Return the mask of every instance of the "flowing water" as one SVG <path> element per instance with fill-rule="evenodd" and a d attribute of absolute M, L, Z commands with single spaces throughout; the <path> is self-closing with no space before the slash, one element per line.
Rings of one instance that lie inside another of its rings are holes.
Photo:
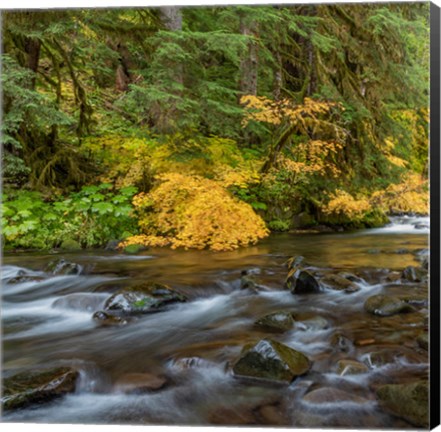
<path fill-rule="evenodd" d="M 364 311 L 363 303 L 370 296 L 379 293 L 428 296 L 427 287 L 386 279 L 390 272 L 401 271 L 408 265 L 419 265 L 418 254 L 428 247 L 428 218 L 401 218 L 385 228 L 350 233 L 286 235 L 273 235 L 255 246 L 227 253 L 154 249 L 137 256 L 98 251 L 64 254 L 11 254 L 4 257 L 2 270 L 3 372 L 5 377 L 29 368 L 69 365 L 80 371 L 79 382 L 75 392 L 48 403 L 4 413 L 3 420 L 9 422 L 112 424 L 133 424 L 236 425 L 247 424 L 310 427 L 413 428 L 410 424 L 383 411 L 375 400 L 375 387 L 384 383 L 405 383 L 428 375 L 428 354 L 416 342 L 417 335 L 427 327 L 428 305 L 423 301 L 414 313 L 379 318 Z M 242 381 L 232 374 L 231 368 L 245 344 L 268 336 L 304 353 L 313 361 L 311 372 L 285 386 Z M 188 296 L 189 302 L 172 305 L 163 312 L 145 315 L 123 326 L 100 326 L 91 317 L 112 293 L 133 280 L 147 280 L 165 283 Z M 358 292 L 350 294 L 329 289 L 318 295 L 293 295 L 282 288 L 287 272 L 285 260 L 300 254 L 317 274 L 334 268 L 360 275 Z M 259 317 L 278 310 L 290 311 L 296 317 L 293 329 L 282 334 L 269 334 L 252 326 Z M 158 391 L 128 394 L 121 390 L 125 377 L 135 373 L 165 377 L 166 385 Z M 50 275 L 44 272 L 49 262 L 62 257 L 83 267 L 80 275 Z M 337 389 L 351 396 L 324 401 L 309 401 L 303 398 L 306 392 L 324 387 Z M 368 371 L 357 375 L 337 373 L 337 362 L 345 357 L 371 365 Z M 262 289 L 257 294 L 240 289 L 241 270 L 249 270 Z M 383 365 L 370 364 L 370 353 L 381 350 L 390 352 L 393 360 Z M 336 334 L 348 343 L 344 350 L 335 346 Z M 32 277 L 13 283 L 11 279 L 24 272 Z"/>

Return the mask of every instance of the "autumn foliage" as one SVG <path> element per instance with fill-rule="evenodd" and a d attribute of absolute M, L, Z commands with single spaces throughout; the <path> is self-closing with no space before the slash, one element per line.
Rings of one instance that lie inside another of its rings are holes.
<path fill-rule="evenodd" d="M 225 251 L 255 243 L 266 236 L 268 232 L 263 221 L 253 210 L 251 206 L 231 196 L 225 188 L 215 181 L 198 176 L 185 175 L 176 173 L 171 173 L 160 176 L 161 183 L 149 193 L 136 195 L 133 202 L 139 217 L 139 224 L 144 235 L 129 238 L 120 246 L 124 247 L 130 244 L 142 244 L 148 246 L 165 246 L 203 249 L 207 248 L 216 251 Z"/>

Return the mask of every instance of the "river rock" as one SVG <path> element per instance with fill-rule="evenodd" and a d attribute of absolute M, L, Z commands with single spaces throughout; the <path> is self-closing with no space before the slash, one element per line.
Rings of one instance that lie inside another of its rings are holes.
<path fill-rule="evenodd" d="M 364 364 L 360 362 L 353 360 L 347 359 L 343 359 L 338 361 L 337 366 L 337 370 L 338 374 L 342 376 L 345 375 L 349 375 L 360 374 L 368 372 L 368 367 Z"/>
<path fill-rule="evenodd" d="M 314 330 L 318 331 L 321 330 L 325 330 L 329 328 L 329 321 L 325 318 L 321 316 L 317 315 L 312 317 L 308 319 L 302 320 L 299 324 L 299 329 L 302 330 Z"/>
<path fill-rule="evenodd" d="M 65 259 L 61 258 L 61 259 L 56 260 L 49 263 L 45 271 L 54 275 L 78 275 L 82 273 L 83 268 L 81 265 L 71 262 L 65 260 Z"/>
<path fill-rule="evenodd" d="M 331 338 L 330 343 L 337 351 L 344 352 L 350 352 L 353 348 L 353 344 L 351 340 L 342 334 L 340 333 L 335 333 Z"/>
<path fill-rule="evenodd" d="M 326 404 L 331 403 L 336 404 L 344 402 L 363 403 L 369 402 L 368 400 L 359 396 L 350 393 L 336 388 L 328 387 L 322 387 L 309 392 L 303 397 L 303 401 L 310 403 L 317 404 Z"/>
<path fill-rule="evenodd" d="M 296 256 L 288 259 L 286 263 L 288 270 L 297 269 L 300 267 L 305 264 L 305 258 L 302 256 Z"/>
<path fill-rule="evenodd" d="M 93 314 L 92 319 L 98 324 L 102 326 L 114 326 L 125 325 L 129 323 L 130 321 L 127 317 L 115 315 L 102 311 L 98 311 Z"/>
<path fill-rule="evenodd" d="M 252 276 L 250 275 L 248 271 L 245 270 L 241 272 L 240 286 L 240 290 L 249 289 L 252 291 L 257 292 L 258 290 L 258 286 L 256 282 Z"/>
<path fill-rule="evenodd" d="M 147 373 L 129 373 L 121 376 L 115 383 L 115 390 L 118 392 L 122 392 L 128 394 L 140 394 L 155 391 L 161 389 L 166 385 L 167 381 L 165 377 Z"/>
<path fill-rule="evenodd" d="M 285 282 L 285 287 L 290 290 L 292 294 L 299 294 L 320 293 L 320 288 L 319 284 L 312 274 L 306 270 L 294 269 L 289 272 L 289 273 L 287 278 Z"/>
<path fill-rule="evenodd" d="M 294 325 L 294 321 L 290 313 L 280 311 L 266 315 L 256 321 L 254 325 L 257 327 L 268 330 L 283 332 L 292 329 L 293 325 Z"/>
<path fill-rule="evenodd" d="M 152 282 L 146 282 L 138 285 L 125 288 L 112 295 L 106 302 L 104 306 L 104 311 L 119 311 L 128 314 L 139 314 L 152 312 L 161 310 L 167 305 L 178 302 L 184 302 L 187 300 L 185 296 L 175 291 L 166 285 Z"/>
<path fill-rule="evenodd" d="M 395 363 L 397 355 L 394 351 L 388 350 L 380 350 L 369 353 L 366 359 L 366 364 L 371 367 L 379 367 L 383 366 L 387 364 Z"/>
<path fill-rule="evenodd" d="M 427 381 L 418 381 L 413 383 L 401 384 L 389 384 L 381 386 L 375 391 L 380 405 L 385 410 L 405 420 L 417 427 L 429 428 L 429 390 Z"/>
<path fill-rule="evenodd" d="M 243 377 L 254 378 L 289 383 L 295 378 L 308 372 L 311 366 L 310 360 L 302 353 L 271 339 L 264 339 L 249 348 L 245 348 L 244 352 L 239 359 L 233 366 L 233 371 L 236 376 Z"/>
<path fill-rule="evenodd" d="M 413 266 L 407 266 L 403 271 L 401 276 L 401 278 L 410 282 L 422 282 L 427 274 L 423 269 Z"/>
<path fill-rule="evenodd" d="M 417 342 L 420 347 L 426 350 L 428 350 L 429 344 L 429 337 L 428 332 L 423 332 L 419 334 L 417 338 Z"/>
<path fill-rule="evenodd" d="M 3 380 L 3 385 L 2 404 L 4 410 L 12 410 L 28 406 L 34 404 L 38 404 L 50 401 L 65 394 L 70 393 L 75 391 L 78 372 L 72 368 L 66 367 L 60 367 L 47 369 L 22 372 L 13 376 Z"/>
<path fill-rule="evenodd" d="M 414 310 L 411 306 L 402 300 L 396 297 L 385 295 L 380 294 L 369 297 L 364 304 L 364 307 L 366 311 L 375 315 L 382 316 L 389 316 L 400 313 L 405 312 L 409 312 Z"/>
<path fill-rule="evenodd" d="M 355 283 L 339 275 L 335 274 L 328 274 L 320 280 L 331 288 L 335 290 L 344 291 L 349 293 L 359 291 L 360 289 Z"/>

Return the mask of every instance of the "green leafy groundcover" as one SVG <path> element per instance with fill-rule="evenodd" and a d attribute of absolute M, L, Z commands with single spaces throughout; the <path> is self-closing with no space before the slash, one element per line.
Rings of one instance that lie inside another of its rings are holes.
<path fill-rule="evenodd" d="M 97 186 L 85 186 L 80 191 L 54 201 L 44 199 L 40 193 L 29 191 L 15 191 L 3 194 L 2 199 L 2 229 L 3 241 L 6 249 L 24 248 L 29 249 L 48 249 L 58 247 L 73 249 L 83 247 L 97 247 L 105 245 L 110 239 L 119 239 L 137 232 L 137 223 L 132 214 L 132 197 L 138 190 L 134 187 L 126 187 L 114 191 L 111 184 L 102 184 Z"/>

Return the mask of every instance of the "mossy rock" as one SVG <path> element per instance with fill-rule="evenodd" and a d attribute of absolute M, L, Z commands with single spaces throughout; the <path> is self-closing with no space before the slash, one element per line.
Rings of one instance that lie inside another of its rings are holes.
<path fill-rule="evenodd" d="M 82 249 L 80 243 L 75 240 L 69 238 L 64 240 L 63 241 L 60 246 L 60 247 L 62 250 L 71 251 L 77 251 Z"/>
<path fill-rule="evenodd" d="M 131 245 L 126 246 L 123 250 L 124 253 L 129 254 L 137 254 L 141 252 L 146 249 L 144 245 L 135 244 L 131 244 Z"/>
<path fill-rule="evenodd" d="M 370 313 L 379 316 L 389 316 L 401 313 L 409 312 L 414 311 L 414 308 L 402 300 L 396 297 L 385 295 L 380 294 L 369 297 L 366 301 L 364 305 L 365 310 Z"/>
<path fill-rule="evenodd" d="M 377 398 L 381 407 L 386 411 L 394 415 L 407 421 L 417 427 L 429 428 L 429 390 L 427 381 L 418 381 L 413 383 L 401 384 L 390 384 L 379 387 L 376 392 Z"/>
<path fill-rule="evenodd" d="M 158 311 L 162 310 L 166 306 L 173 303 L 184 302 L 187 300 L 185 296 L 177 292 L 166 285 L 152 282 L 145 282 L 140 284 L 125 288 L 112 295 L 105 303 L 104 308 L 105 312 L 110 311 L 118 311 L 125 314 L 140 314 Z"/>
<path fill-rule="evenodd" d="M 379 210 L 374 210 L 364 215 L 362 221 L 361 221 L 366 228 L 376 228 L 381 227 L 391 222 L 387 215 L 383 212 Z"/>
<path fill-rule="evenodd" d="M 293 329 L 294 321 L 291 314 L 287 312 L 276 312 L 264 316 L 257 320 L 254 325 L 257 327 L 267 330 L 278 332 L 282 332 L 287 331 Z"/>
<path fill-rule="evenodd" d="M 311 366 L 310 360 L 302 353 L 271 339 L 263 339 L 253 346 L 245 349 L 243 354 L 233 366 L 233 371 L 236 376 L 280 382 L 289 383 L 295 378 L 308 372 Z"/>
<path fill-rule="evenodd" d="M 54 368 L 39 370 L 22 372 L 13 376 L 3 380 L 3 385 L 2 404 L 4 410 L 11 410 L 51 401 L 61 396 L 75 391 L 78 374 L 77 370 L 67 367 Z"/>
<path fill-rule="evenodd" d="M 295 229 L 298 228 L 305 228 L 313 226 L 317 224 L 316 220 L 313 216 L 306 212 L 302 212 L 292 217 L 291 227 Z"/>

